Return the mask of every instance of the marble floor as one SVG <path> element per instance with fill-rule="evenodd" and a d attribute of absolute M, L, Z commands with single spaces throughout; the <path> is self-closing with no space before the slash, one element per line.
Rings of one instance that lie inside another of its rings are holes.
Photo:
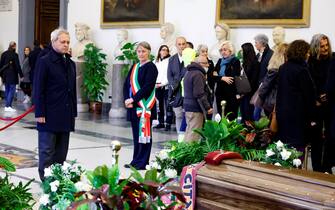
<path fill-rule="evenodd" d="M 130 173 L 130 169 L 123 168 L 123 165 L 131 161 L 133 145 L 132 142 L 132 134 L 130 124 L 124 119 L 110 119 L 107 114 L 100 115 L 96 115 L 89 113 L 79 113 L 76 123 L 76 131 L 70 135 L 70 145 L 67 160 L 75 160 L 88 170 L 93 170 L 96 166 L 104 164 L 109 165 L 112 163 L 111 158 L 111 151 L 110 144 L 112 140 L 119 140 L 123 146 L 120 151 L 119 162 L 121 172 L 127 177 Z M 26 182 L 31 179 L 35 179 L 31 186 L 31 191 L 37 200 L 41 192 L 40 182 L 36 165 L 37 163 L 37 132 L 35 128 L 34 114 L 31 113 L 14 125 L 0 132 L 0 154 L 6 152 L 18 153 L 26 155 L 30 160 L 15 172 L 11 174 L 11 179 L 17 184 L 19 181 Z M 151 153 L 153 154 L 161 149 L 166 141 L 173 139 L 177 139 L 177 135 L 175 131 L 153 130 L 153 145 Z M 18 102 L 13 104 L 17 111 L 16 113 L 12 113 L 4 112 L 3 103 L 4 102 L 0 101 L 0 117 L 14 117 L 19 115 L 29 108 L 30 105 L 24 105 Z M 4 126 L 9 122 L 0 121 L 0 127 Z M 0 177 L 4 173 L 0 171 Z M 155 157 L 151 155 L 151 158 Z"/>

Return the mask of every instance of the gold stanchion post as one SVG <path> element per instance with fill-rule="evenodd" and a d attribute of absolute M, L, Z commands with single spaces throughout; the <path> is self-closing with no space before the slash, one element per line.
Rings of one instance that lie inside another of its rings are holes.
<path fill-rule="evenodd" d="M 120 141 L 116 140 L 113 140 L 110 145 L 110 147 L 112 151 L 112 165 L 118 164 L 119 156 L 119 154 L 118 153 L 121 148 L 121 144 Z"/>

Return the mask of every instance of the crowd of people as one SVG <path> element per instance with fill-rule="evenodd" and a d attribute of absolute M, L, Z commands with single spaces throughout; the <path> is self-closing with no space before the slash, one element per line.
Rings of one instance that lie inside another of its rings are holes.
<path fill-rule="evenodd" d="M 152 128 L 170 131 L 173 123 L 182 140 L 188 142 L 197 141 L 201 138 L 192 130 L 202 127 L 205 119 L 211 119 L 216 114 L 224 115 L 230 120 L 238 119 L 242 123 L 259 120 L 263 116 L 272 117 L 275 113 L 278 123 L 277 138 L 303 152 L 307 144 L 311 144 L 313 171 L 330 172 L 335 163 L 334 151 L 335 147 L 335 58 L 331 49 L 329 38 L 323 34 L 314 35 L 310 44 L 303 40 L 296 40 L 290 43 L 283 43 L 283 37 L 276 36 L 275 46 L 271 49 L 268 44 L 269 40 L 265 34 L 259 34 L 254 37 L 254 44 L 247 42 L 236 49 L 228 39 L 229 33 L 224 26 L 216 25 L 219 42 L 217 52 L 219 56 L 218 60 L 211 59 L 211 54 L 216 54 L 213 50 L 209 51 L 206 45 L 200 44 L 195 51 L 189 50 L 195 46 L 184 37 L 177 37 L 173 46 L 170 41 L 160 46 L 156 58 L 150 61 L 151 45 L 146 42 L 140 42 L 136 49 L 139 62 L 131 67 L 124 85 L 124 104 L 128 111 L 127 117 L 131 122 L 134 141 L 133 161 L 125 167 L 133 166 L 138 169 L 145 169 L 150 157 L 152 141 L 151 130 L 152 120 L 158 116 L 159 123 Z M 56 29 L 51 36 L 51 44 L 42 50 L 37 41 L 33 50 L 28 47 L 24 49 L 24 59 L 21 67 L 17 54 L 15 42 L 10 42 L 8 50 L 1 55 L 0 70 L 2 80 L 5 85 L 6 112 L 13 112 L 12 103 L 16 85 L 20 82 L 20 86 L 26 95 L 24 102 L 30 101 L 32 84 L 34 84 L 33 96 L 36 107 L 36 115 L 39 133 L 40 161 L 39 171 L 42 180 L 44 168 L 55 162 L 61 163 L 65 160 L 68 146 L 69 132 L 74 130 L 74 117 L 76 116 L 75 67 L 69 53 L 69 33 L 62 29 Z M 235 80 L 242 74 L 246 75 L 250 88 L 245 93 L 238 90 Z M 60 101 L 67 99 L 58 108 L 50 106 L 51 100 Z M 54 148 L 55 144 L 61 140 L 64 144 Z M 194 52 L 194 56 L 188 56 L 186 52 Z M 69 120 L 61 120 L 57 113 Z M 56 69 L 64 71 L 56 74 Z M 159 106 L 156 110 L 156 98 Z M 52 153 L 48 152 L 52 146 Z M 49 119 L 44 118 L 49 114 Z"/>
<path fill-rule="evenodd" d="M 189 48 L 193 48 L 184 37 L 177 37 L 175 42 L 176 54 L 170 56 L 168 45 L 162 45 L 154 62 L 158 70 L 158 78 L 156 84 L 156 97 L 159 103 L 158 114 L 158 124 L 153 128 L 170 130 L 174 118 L 177 134 L 183 134 L 182 139 L 188 142 L 200 140 L 200 137 L 192 130 L 203 126 L 204 119 L 211 119 L 217 113 L 224 115 L 230 120 L 238 119 L 242 123 L 249 121 L 256 121 L 265 116 L 271 119 L 275 113 L 278 125 L 277 139 L 304 152 L 307 145 L 311 145 L 312 162 L 313 170 L 331 173 L 331 169 L 335 164 L 335 158 L 332 152 L 335 148 L 335 121 L 334 68 L 335 58 L 331 49 L 329 38 L 323 34 L 314 35 L 310 44 L 303 40 L 296 40 L 290 43 L 280 42 L 275 42 L 275 46 L 271 49 L 268 44 L 269 40 L 265 34 L 258 34 L 254 39 L 254 45 L 248 42 L 241 45 L 240 50 L 236 50 L 229 40 L 223 41 L 219 49 L 220 57 L 217 62 L 213 62 L 208 54 L 208 46 L 201 44 L 196 51 L 197 57 L 189 65 L 185 65 L 185 59 L 182 52 Z M 240 93 L 236 88 L 235 79 L 242 74 L 246 74 L 251 89 L 246 93 Z"/>

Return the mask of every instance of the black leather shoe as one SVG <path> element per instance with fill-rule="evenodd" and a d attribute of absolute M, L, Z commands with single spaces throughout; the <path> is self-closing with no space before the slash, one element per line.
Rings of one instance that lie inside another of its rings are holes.
<path fill-rule="evenodd" d="M 131 164 L 125 164 L 124 167 L 126 168 L 130 168 Z"/>
<path fill-rule="evenodd" d="M 165 127 L 165 131 L 170 131 L 171 129 L 171 125 L 169 124 L 168 123 Z"/>
<path fill-rule="evenodd" d="M 158 124 L 152 128 L 158 129 L 163 128 L 165 128 L 164 124 L 160 124 L 162 123 Z"/>

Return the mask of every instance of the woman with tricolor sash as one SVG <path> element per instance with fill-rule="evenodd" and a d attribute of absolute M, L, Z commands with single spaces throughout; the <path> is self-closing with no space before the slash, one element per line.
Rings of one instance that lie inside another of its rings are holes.
<path fill-rule="evenodd" d="M 158 71 L 154 63 L 149 60 L 151 48 L 147 42 L 141 42 L 137 45 L 136 52 L 139 60 L 140 61 L 132 66 L 129 72 L 124 85 L 124 95 L 125 105 L 127 109 L 127 119 L 131 122 L 134 146 L 133 158 L 130 164 L 126 164 L 125 167 L 129 169 L 130 165 L 138 170 L 144 169 L 149 162 L 152 143 L 151 126 L 151 122 L 156 117 L 155 94 L 155 87 Z"/>

